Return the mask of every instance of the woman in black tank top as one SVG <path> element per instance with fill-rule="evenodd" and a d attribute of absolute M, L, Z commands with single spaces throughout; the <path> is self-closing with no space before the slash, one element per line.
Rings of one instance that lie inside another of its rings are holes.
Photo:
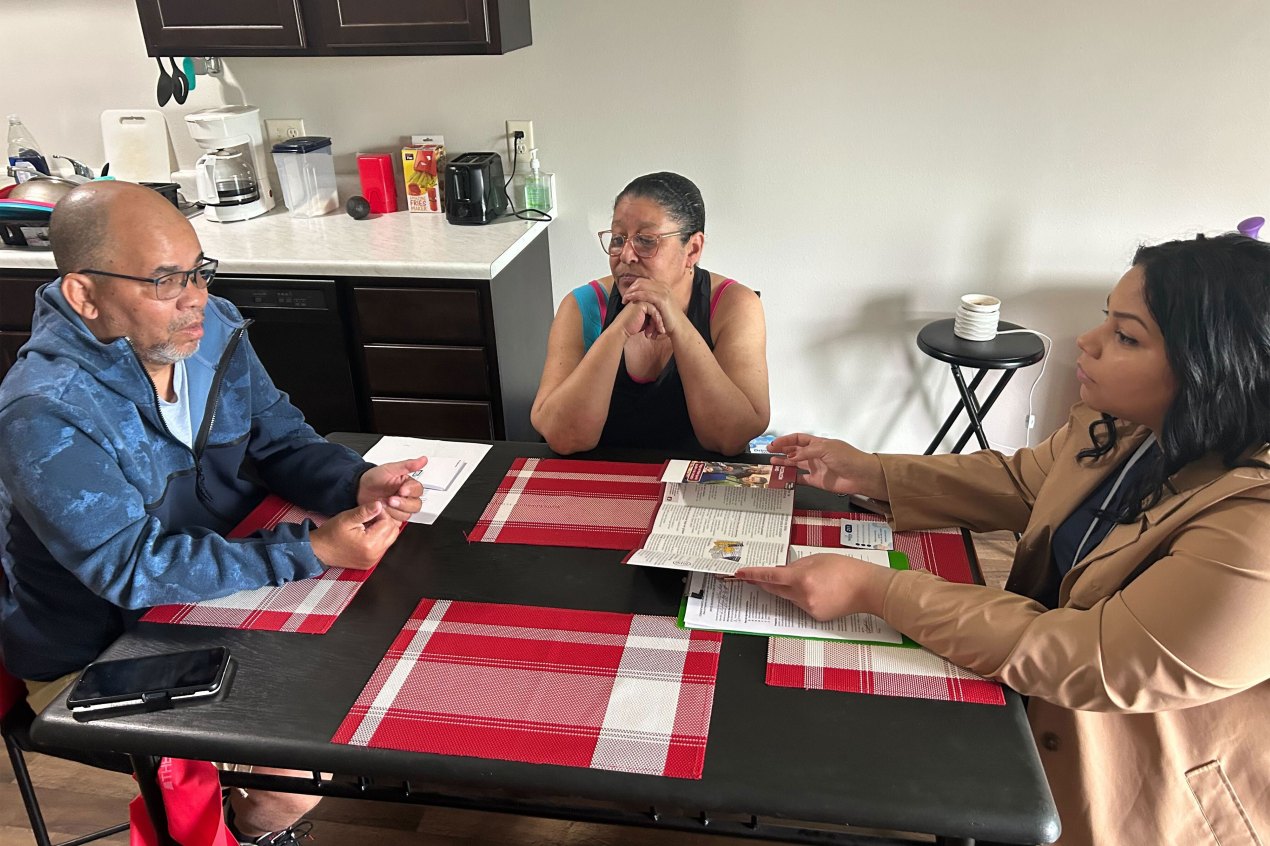
<path fill-rule="evenodd" d="M 739 453 L 767 426 L 769 415 L 764 321 L 756 293 L 715 276 L 697 265 L 704 245 L 704 204 L 696 187 L 681 175 L 660 173 L 637 178 L 616 199 L 612 227 L 599 235 L 609 259 L 612 278 L 592 285 L 598 292 L 607 286 L 607 299 L 597 319 L 594 302 L 567 296 L 552 327 L 546 364 L 532 413 L 532 423 L 555 451 L 565 454 L 603 446 L 642 447 L 679 451 Z M 589 345 L 582 342 L 588 318 L 592 320 Z M 591 307 L 589 316 L 578 303 Z"/>

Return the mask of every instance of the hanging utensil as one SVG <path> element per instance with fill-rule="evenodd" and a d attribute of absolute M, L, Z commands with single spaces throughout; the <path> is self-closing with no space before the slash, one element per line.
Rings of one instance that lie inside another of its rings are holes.
<path fill-rule="evenodd" d="M 158 105 L 161 107 L 167 104 L 172 96 L 174 88 L 174 81 L 165 68 L 161 58 L 156 57 L 156 61 L 160 69 L 160 74 L 157 85 L 156 94 Z"/>
<path fill-rule="evenodd" d="M 175 58 L 169 58 L 172 70 L 173 88 L 173 99 L 179 104 L 185 104 L 189 91 L 189 84 L 187 78 L 177 64 Z"/>
<path fill-rule="evenodd" d="M 182 68 L 188 82 L 188 87 L 191 92 L 196 88 L 196 75 L 194 62 L 193 58 L 188 56 L 183 58 Z"/>

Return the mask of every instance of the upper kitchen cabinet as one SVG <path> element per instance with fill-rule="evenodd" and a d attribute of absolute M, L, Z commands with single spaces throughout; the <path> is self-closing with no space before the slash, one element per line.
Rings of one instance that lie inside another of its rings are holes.
<path fill-rule="evenodd" d="M 528 0 L 364 0 L 309 0 L 314 16 L 312 29 L 325 54 L 500 54 L 532 44 Z"/>
<path fill-rule="evenodd" d="M 205 55 L 234 56 L 500 54 L 532 44 L 529 0 L 220 0 L 213 4 L 203 0 L 136 0 L 150 55 Z"/>
<path fill-rule="evenodd" d="M 149 55 L 155 56 L 191 55 L 206 56 L 289 55 L 312 53 L 302 25 L 302 14 L 296 0 L 220 0 L 210 3 L 205 0 L 136 0 Z"/>

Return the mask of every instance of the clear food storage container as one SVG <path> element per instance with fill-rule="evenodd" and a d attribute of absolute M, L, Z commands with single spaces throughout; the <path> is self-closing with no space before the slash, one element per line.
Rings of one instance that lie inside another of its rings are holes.
<path fill-rule="evenodd" d="M 284 203 L 294 216 L 317 217 L 338 210 L 338 201 L 330 138 L 321 136 L 303 136 L 277 143 L 271 148 L 281 185 Z"/>

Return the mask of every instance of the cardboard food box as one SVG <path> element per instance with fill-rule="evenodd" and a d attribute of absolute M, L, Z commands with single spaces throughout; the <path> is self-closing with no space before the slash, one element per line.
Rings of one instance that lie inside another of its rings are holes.
<path fill-rule="evenodd" d="M 443 184 L 440 177 L 443 173 L 445 149 L 442 144 L 425 143 L 406 146 L 402 151 L 403 174 L 409 212 L 444 212 Z"/>

